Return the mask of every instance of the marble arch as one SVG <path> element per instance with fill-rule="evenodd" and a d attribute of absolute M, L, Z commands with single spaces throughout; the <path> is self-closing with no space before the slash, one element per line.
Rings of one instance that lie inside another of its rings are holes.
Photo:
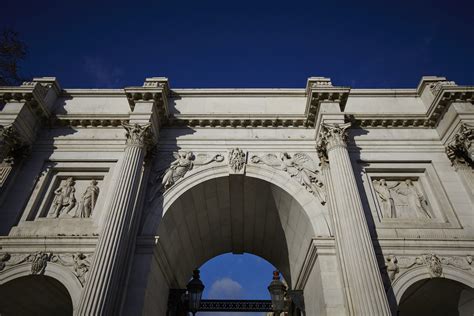
<path fill-rule="evenodd" d="M 443 77 L 425 76 L 416 87 L 405 89 L 357 89 L 334 85 L 329 78 L 311 77 L 301 89 L 174 89 L 164 77 L 147 78 L 142 86 L 119 89 L 63 89 L 53 77 L 36 78 L 17 87 L 0 87 L 0 279 L 5 279 L 13 265 L 24 265 L 24 274 L 35 265 L 39 253 L 50 270 L 59 265 L 72 279 L 62 281 L 72 292 L 76 315 L 166 315 L 169 287 L 181 287 L 191 269 L 213 256 L 226 251 L 257 253 L 281 268 L 294 288 L 303 289 L 307 304 L 307 315 L 389 315 L 398 303 L 389 301 L 390 292 L 400 297 L 408 286 L 428 274 L 434 278 L 446 277 L 468 284 L 474 277 L 474 87 L 459 85 Z M 259 234 L 267 231 L 260 215 L 268 206 L 275 228 L 275 237 L 282 248 L 267 247 Z M 209 222 L 221 217 L 208 215 L 224 195 L 234 200 L 222 202 L 223 223 Z M 185 254 L 186 264 L 180 263 L 170 246 L 181 237 L 188 239 L 175 247 Z M 209 244 L 210 227 L 221 227 L 221 238 Z M 164 195 L 148 204 L 147 190 L 161 191 L 165 187 Z M 167 161 L 177 149 L 188 153 L 175 160 Z M 266 206 L 258 208 L 247 205 L 251 200 Z M 196 219 L 191 225 L 185 215 Z M 197 236 L 204 241 L 193 240 L 189 235 Z"/>

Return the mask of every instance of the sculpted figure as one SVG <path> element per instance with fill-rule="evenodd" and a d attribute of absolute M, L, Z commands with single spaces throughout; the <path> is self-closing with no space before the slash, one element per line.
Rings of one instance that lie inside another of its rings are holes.
<path fill-rule="evenodd" d="M 43 274 L 45 271 L 47 264 L 47 263 L 50 259 L 50 254 L 45 253 L 41 252 L 38 252 L 34 254 L 34 256 L 32 262 L 31 270 L 31 274 L 35 275 L 38 274 Z"/>
<path fill-rule="evenodd" d="M 383 218 L 397 218 L 396 213 L 394 200 L 391 194 L 391 190 L 398 185 L 398 183 L 394 185 L 389 186 L 384 178 L 379 180 L 374 180 L 373 182 L 374 188 L 379 198 L 381 206 L 382 214 Z"/>
<path fill-rule="evenodd" d="M 177 181 L 185 176 L 187 172 L 194 168 L 209 164 L 213 162 L 221 162 L 224 160 L 224 156 L 220 154 L 211 155 L 205 154 L 197 154 L 196 156 L 190 151 L 181 151 L 177 153 L 174 151 L 173 155 L 175 159 L 167 169 L 157 170 L 158 174 L 153 181 L 154 184 L 161 180 L 161 183 L 153 189 L 148 201 L 151 202 L 158 196 L 158 193 L 165 191 L 175 184 Z"/>
<path fill-rule="evenodd" d="M 441 262 L 441 260 L 434 254 L 430 254 L 428 257 L 428 264 L 430 271 L 431 275 L 434 277 L 439 277 L 441 276 L 443 272 L 443 268 Z"/>
<path fill-rule="evenodd" d="M 77 253 L 73 255 L 74 265 L 74 271 L 76 275 L 81 283 L 81 284 L 85 284 L 85 277 L 87 272 L 89 271 L 90 263 L 87 259 L 87 257 L 84 253 L 80 252 Z"/>
<path fill-rule="evenodd" d="M 76 217 L 85 218 L 86 218 L 90 217 L 93 209 L 94 209 L 99 193 L 99 187 L 97 186 L 98 182 L 96 180 L 92 180 L 90 186 L 88 186 L 83 194 L 76 213 Z"/>
<path fill-rule="evenodd" d="M 400 186 L 396 189 L 396 192 L 407 197 L 408 205 L 410 209 L 416 212 L 417 217 L 424 218 L 433 218 L 427 209 L 428 204 L 422 193 L 418 191 L 418 190 L 414 185 L 411 179 L 406 179 L 404 187 Z"/>
<path fill-rule="evenodd" d="M 76 204 L 75 191 L 74 187 L 75 183 L 72 177 L 68 177 L 65 181 L 61 186 L 54 191 L 55 197 L 53 201 L 53 207 L 50 213 L 50 216 L 56 218 L 63 213 L 67 213 L 73 209 Z"/>
<path fill-rule="evenodd" d="M 253 163 L 262 163 L 277 169 L 285 171 L 302 185 L 310 192 L 317 196 L 322 204 L 324 205 L 326 201 L 325 193 L 319 171 L 316 165 L 308 155 L 303 153 L 296 153 L 292 156 L 286 152 L 280 154 L 279 158 L 273 154 L 268 154 L 261 157 L 255 156 L 251 159 Z"/>
<path fill-rule="evenodd" d="M 393 255 L 391 255 L 386 258 L 387 263 L 386 266 L 388 276 L 391 282 L 392 281 L 395 279 L 397 273 L 399 272 L 398 261 L 397 257 Z"/>
<path fill-rule="evenodd" d="M 245 152 L 238 148 L 233 148 L 229 153 L 229 165 L 233 171 L 237 173 L 238 172 L 242 170 L 242 169 L 245 165 L 246 160 L 246 156 Z"/>
<path fill-rule="evenodd" d="M 167 189 L 173 185 L 177 181 L 184 176 L 187 172 L 193 168 L 193 164 L 194 156 L 192 152 L 181 151 L 183 152 L 173 153 L 173 155 L 176 159 L 165 172 L 163 176 L 160 189 L 162 188 Z"/>

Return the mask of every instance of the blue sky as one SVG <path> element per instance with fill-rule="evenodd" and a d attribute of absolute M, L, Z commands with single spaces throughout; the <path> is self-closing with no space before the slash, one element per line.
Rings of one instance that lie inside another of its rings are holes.
<path fill-rule="evenodd" d="M 29 56 L 20 66 L 25 76 L 56 76 L 64 88 L 121 88 L 126 86 L 141 85 L 147 76 L 168 76 L 172 88 L 226 87 L 255 88 L 260 87 L 303 88 L 309 76 L 324 76 L 332 78 L 333 83 L 357 88 L 378 87 L 416 87 L 422 75 L 442 75 L 461 84 L 474 85 L 474 0 L 430 1 L 275 1 L 160 1 L 17 1 L 3 0 L 0 6 L 2 13 L 1 26 L 16 29 L 29 48 Z M 225 255 L 208 262 L 201 270 L 207 289 L 205 295 L 247 298 L 265 298 L 272 269 L 271 265 L 250 255 L 237 256 Z"/>
<path fill-rule="evenodd" d="M 269 293 L 267 287 L 270 283 L 272 279 L 272 273 L 275 268 L 267 261 L 257 256 L 250 254 L 235 255 L 228 253 L 214 258 L 205 263 L 201 268 L 201 279 L 206 286 L 203 295 L 203 299 L 270 299 Z M 264 315 L 264 313 L 199 313 L 200 316 L 218 316 L 222 315 L 237 316 L 256 316 Z"/>
<path fill-rule="evenodd" d="M 0 25 L 15 28 L 29 46 L 30 55 L 22 65 L 23 72 L 30 76 L 57 76 L 63 87 L 121 87 L 141 84 L 147 76 L 167 76 L 172 87 L 303 87 L 308 76 L 330 76 L 336 84 L 358 87 L 415 87 L 422 75 L 443 75 L 462 84 L 474 84 L 474 20 L 472 16 L 474 0 L 430 1 L 210 1 L 21 1 L 4 0 L 1 5 L 3 13 Z"/>

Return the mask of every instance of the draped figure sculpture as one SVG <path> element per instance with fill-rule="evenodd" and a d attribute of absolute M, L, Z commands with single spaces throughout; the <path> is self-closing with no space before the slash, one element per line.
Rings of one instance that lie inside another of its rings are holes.
<path fill-rule="evenodd" d="M 77 210 L 76 213 L 75 217 L 86 218 L 90 217 L 92 212 L 94 208 L 100 191 L 98 185 L 97 187 L 98 182 L 96 180 L 92 180 L 90 186 L 88 186 L 83 194 Z"/>

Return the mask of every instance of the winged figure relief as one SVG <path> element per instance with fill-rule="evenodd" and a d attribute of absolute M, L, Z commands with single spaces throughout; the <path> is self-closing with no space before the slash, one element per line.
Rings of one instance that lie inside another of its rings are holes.
<path fill-rule="evenodd" d="M 191 170 L 196 167 L 199 167 L 214 162 L 221 162 L 225 159 L 222 155 L 218 154 L 211 156 L 210 155 L 201 153 L 196 155 L 190 151 L 173 152 L 174 161 L 170 163 L 168 168 L 157 170 L 157 175 L 153 182 L 156 183 L 161 182 L 156 187 L 151 196 L 150 201 L 154 200 L 158 193 L 167 190 L 183 177 Z"/>
<path fill-rule="evenodd" d="M 314 194 L 320 201 L 323 206 L 326 202 L 326 195 L 324 185 L 319 171 L 315 162 L 305 153 L 296 153 L 292 156 L 286 152 L 284 152 L 277 155 L 272 153 L 261 156 L 253 156 L 250 160 L 254 163 L 259 163 L 267 165 L 276 169 L 284 171 L 306 188 L 310 192 Z"/>

